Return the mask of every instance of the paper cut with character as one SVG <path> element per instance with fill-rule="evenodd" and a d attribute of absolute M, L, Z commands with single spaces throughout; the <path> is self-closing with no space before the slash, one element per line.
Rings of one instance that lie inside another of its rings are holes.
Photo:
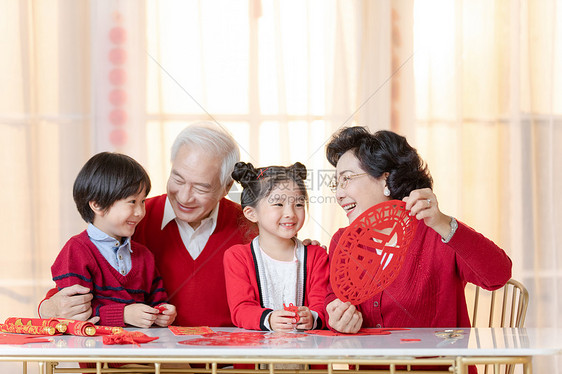
<path fill-rule="evenodd" d="M 410 217 L 403 201 L 392 200 L 375 205 L 363 213 L 351 223 L 341 236 L 334 251 L 331 255 L 330 270 L 330 282 L 336 296 L 343 301 L 350 301 L 353 305 L 358 305 L 374 296 L 389 286 L 398 275 L 404 261 L 407 250 L 414 236 L 418 223 L 416 217 Z"/>

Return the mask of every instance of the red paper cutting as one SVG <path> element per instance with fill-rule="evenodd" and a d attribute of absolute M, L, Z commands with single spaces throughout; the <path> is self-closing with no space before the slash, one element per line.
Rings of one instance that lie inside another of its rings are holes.
<path fill-rule="evenodd" d="M 161 314 L 166 310 L 168 309 L 166 307 L 162 305 L 158 305 L 158 306 L 153 307 L 159 311 L 159 314 Z"/>
<path fill-rule="evenodd" d="M 50 340 L 40 336 L 19 335 L 17 334 L 0 334 L 0 344 L 6 344 L 21 345 L 29 343 L 38 343 L 51 342 Z"/>
<path fill-rule="evenodd" d="M 186 345 L 211 346 L 259 346 L 265 343 L 281 344 L 289 340 L 301 337 L 304 334 L 272 333 L 248 332 L 217 332 L 210 334 L 204 334 L 201 338 L 185 340 L 177 343 Z"/>
<path fill-rule="evenodd" d="M 295 317 L 297 323 L 299 322 L 300 318 L 299 314 L 298 313 L 298 306 L 296 306 L 292 303 L 289 304 L 289 306 L 287 306 L 283 303 L 284 310 L 293 312 L 296 314 Z"/>
<path fill-rule="evenodd" d="M 124 331 L 118 334 L 108 335 L 103 336 L 103 344 L 107 345 L 122 344 L 133 344 L 138 345 L 150 342 L 158 339 L 158 337 L 151 337 L 139 331 L 135 331 L 131 332 L 127 331 Z"/>
<path fill-rule="evenodd" d="M 358 305 L 379 293 L 392 283 L 399 273 L 405 258 L 407 250 L 414 236 L 418 223 L 416 217 L 410 217 L 403 201 L 391 200 L 376 205 L 370 208 L 355 219 L 342 235 L 331 257 L 330 270 L 330 282 L 334 292 L 341 301 L 350 301 L 353 305 Z"/>
<path fill-rule="evenodd" d="M 201 335 L 213 333 L 215 332 L 210 328 L 211 327 L 205 326 L 189 327 L 175 326 L 168 326 L 168 329 L 175 335 Z"/>

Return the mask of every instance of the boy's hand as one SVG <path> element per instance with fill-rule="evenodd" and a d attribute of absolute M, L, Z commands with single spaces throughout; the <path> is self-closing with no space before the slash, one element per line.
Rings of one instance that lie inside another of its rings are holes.
<path fill-rule="evenodd" d="M 298 323 L 296 327 L 299 329 L 305 330 L 309 330 L 313 328 L 314 318 L 309 308 L 305 306 L 299 306 L 298 309 L 299 320 Z"/>
<path fill-rule="evenodd" d="M 270 326 L 273 331 L 286 332 L 293 331 L 296 326 L 296 319 L 295 317 L 296 313 L 291 311 L 281 310 L 276 310 L 271 313 L 269 323 L 270 321 Z"/>
<path fill-rule="evenodd" d="M 175 306 L 170 304 L 160 304 L 159 306 L 161 310 L 160 315 L 159 313 L 156 317 L 155 324 L 162 327 L 166 327 L 173 323 L 177 315 L 177 312 Z"/>
<path fill-rule="evenodd" d="M 153 308 L 147 305 L 140 303 L 136 303 L 125 306 L 124 311 L 124 322 L 130 325 L 142 328 L 149 328 L 155 321 L 159 312 L 158 309 Z"/>

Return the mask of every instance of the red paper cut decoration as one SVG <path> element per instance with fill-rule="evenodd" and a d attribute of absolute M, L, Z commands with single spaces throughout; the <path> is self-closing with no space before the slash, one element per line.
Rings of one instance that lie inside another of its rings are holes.
<path fill-rule="evenodd" d="M 213 333 L 215 332 L 210 328 L 206 326 L 190 327 L 172 326 L 168 326 L 168 329 L 175 335 L 201 335 Z"/>
<path fill-rule="evenodd" d="M 293 312 L 296 314 L 295 317 L 297 323 L 299 322 L 300 318 L 299 314 L 298 313 L 298 306 L 293 305 L 293 303 L 290 303 L 289 306 L 287 306 L 284 304 L 283 303 L 284 310 Z"/>
<path fill-rule="evenodd" d="M 409 216 L 409 212 L 405 210 L 405 203 L 397 200 L 392 200 L 375 205 L 360 215 L 343 233 L 331 257 L 330 270 L 330 282 L 334 292 L 341 301 L 350 301 L 353 305 L 358 305 L 379 293 L 392 283 L 399 273 L 405 257 L 406 252 L 412 240 L 417 227 L 417 219 Z"/>
<path fill-rule="evenodd" d="M 103 344 L 107 345 L 124 344 L 133 344 L 138 345 L 150 342 L 158 339 L 158 337 L 151 337 L 139 331 L 135 331 L 131 332 L 125 330 L 119 334 L 107 335 L 103 336 Z"/>
<path fill-rule="evenodd" d="M 215 333 L 202 335 L 202 338 L 192 339 L 177 342 L 184 345 L 213 346 L 258 346 L 263 344 L 266 342 L 271 343 L 271 342 L 275 343 L 284 342 L 288 339 L 295 339 L 303 335 L 297 334 L 284 334 L 252 332 L 217 332 Z"/>

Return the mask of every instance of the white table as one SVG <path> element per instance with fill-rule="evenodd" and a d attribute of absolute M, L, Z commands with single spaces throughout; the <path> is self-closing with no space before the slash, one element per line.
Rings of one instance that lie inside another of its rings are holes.
<path fill-rule="evenodd" d="M 540 329 L 484 328 L 462 329 L 462 338 L 448 339 L 436 335 L 436 331 L 444 331 L 436 328 L 412 329 L 405 331 L 394 331 L 389 335 L 343 336 L 319 336 L 296 332 L 292 338 L 274 339 L 258 346 L 192 346 L 177 343 L 183 340 L 200 338 L 200 336 L 175 336 L 165 327 L 139 330 L 151 336 L 158 336 L 159 340 L 139 346 L 129 345 L 103 345 L 101 337 L 54 336 L 51 342 L 21 345 L 0 345 L 0 361 L 40 362 L 47 372 L 62 373 L 70 369 L 54 369 L 57 362 L 87 362 L 100 363 L 105 362 L 156 363 L 155 372 L 167 372 L 159 366 L 165 363 L 206 363 L 208 368 L 188 371 L 218 373 L 229 369 L 220 369 L 221 364 L 248 363 L 276 364 L 283 363 L 328 364 L 327 372 L 332 372 L 332 364 L 348 364 L 373 365 L 384 364 L 399 365 L 403 364 L 428 365 L 443 364 L 452 366 L 455 372 L 464 373 L 468 364 L 485 363 L 524 363 L 526 373 L 531 373 L 531 358 L 538 355 L 556 355 L 562 353 L 562 329 Z M 214 331 L 240 332 L 245 330 L 230 328 L 215 328 Z M 420 339 L 420 341 L 407 342 L 402 339 Z M 271 364 L 267 372 L 276 371 Z M 96 371 L 102 373 L 101 365 Z"/>

